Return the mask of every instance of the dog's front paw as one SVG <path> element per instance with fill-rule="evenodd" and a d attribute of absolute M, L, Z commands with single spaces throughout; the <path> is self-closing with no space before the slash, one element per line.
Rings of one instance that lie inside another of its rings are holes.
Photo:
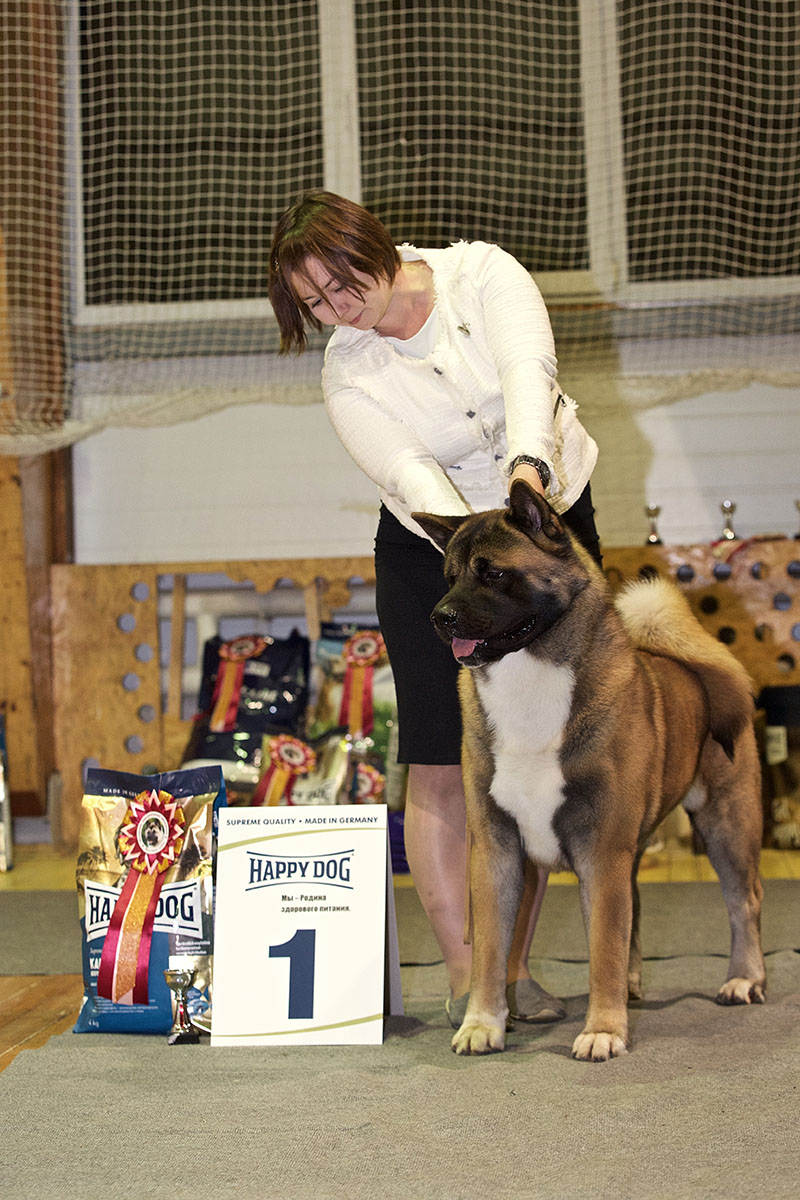
<path fill-rule="evenodd" d="M 505 1042 L 505 1022 L 499 1023 L 488 1020 L 478 1021 L 467 1019 L 453 1037 L 451 1045 L 454 1052 L 460 1055 L 481 1055 L 503 1051 Z"/>
<path fill-rule="evenodd" d="M 585 1030 L 575 1040 L 572 1047 L 572 1056 L 578 1060 L 597 1062 L 605 1061 L 628 1053 L 625 1039 L 618 1034 L 607 1032 Z"/>
<path fill-rule="evenodd" d="M 717 994 L 716 1001 L 722 1005 L 735 1005 L 756 1003 L 760 1004 L 766 1001 L 765 987 L 763 983 L 746 978 L 733 978 L 727 980 Z"/>

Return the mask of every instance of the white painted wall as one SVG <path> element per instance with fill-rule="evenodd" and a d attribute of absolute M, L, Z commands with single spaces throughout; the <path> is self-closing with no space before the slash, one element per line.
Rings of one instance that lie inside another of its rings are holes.
<path fill-rule="evenodd" d="M 107 430 L 74 446 L 73 455 L 77 563 L 152 562 L 370 554 L 378 507 L 376 488 L 356 468 L 335 437 L 321 404 L 305 406 L 239 406 L 175 426 Z"/>
<path fill-rule="evenodd" d="M 658 529 L 665 543 L 688 544 L 717 540 L 725 522 L 719 507 L 725 498 L 735 502 L 734 527 L 741 538 L 773 533 L 793 536 L 800 527 L 800 514 L 794 504 L 800 497 L 800 394 L 795 389 L 754 384 L 732 391 L 720 391 L 643 408 L 621 401 L 615 384 L 599 385 L 596 402 L 584 402 L 580 411 L 600 446 L 600 456 L 592 483 L 601 538 L 609 547 L 644 542 L 649 528 L 644 509 L 649 502 L 661 506 Z"/>
<path fill-rule="evenodd" d="M 347 457 L 331 430 L 321 406 L 250 405 L 231 408 L 181 425 L 143 429 L 110 429 L 74 446 L 76 560 L 81 563 L 148 562 L 371 554 L 377 510 L 376 490 Z M 716 539 L 723 527 L 719 504 L 727 497 L 736 503 L 735 526 L 741 537 L 773 532 L 794 535 L 800 525 L 794 499 L 800 499 L 800 397 L 794 389 L 755 384 L 736 390 L 644 406 L 628 385 L 623 396 L 616 381 L 600 378 L 573 382 L 562 372 L 562 381 L 581 406 L 581 417 L 601 447 L 593 484 L 599 530 L 606 546 L 644 542 L 649 527 L 642 509 L 648 501 L 662 505 L 659 527 L 664 542 L 696 542 Z"/>

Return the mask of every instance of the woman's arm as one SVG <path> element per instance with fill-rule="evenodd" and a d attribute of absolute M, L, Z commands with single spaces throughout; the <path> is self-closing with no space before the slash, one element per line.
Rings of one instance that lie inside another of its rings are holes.
<path fill-rule="evenodd" d="M 408 426 L 382 409 L 365 393 L 355 388 L 333 386 L 322 376 L 327 411 L 336 434 L 359 468 L 380 488 L 411 510 L 442 515 L 464 515 L 470 510 L 430 451 Z"/>
<path fill-rule="evenodd" d="M 520 453 L 542 458 L 552 471 L 555 444 L 553 414 L 557 362 L 550 320 L 542 296 L 527 270 L 513 257 L 497 246 L 483 246 L 476 274 L 476 283 L 483 310 L 488 347 L 500 377 L 504 400 L 508 445 L 507 468 Z M 540 492 L 542 487 L 535 469 L 527 468 L 524 474 Z"/>

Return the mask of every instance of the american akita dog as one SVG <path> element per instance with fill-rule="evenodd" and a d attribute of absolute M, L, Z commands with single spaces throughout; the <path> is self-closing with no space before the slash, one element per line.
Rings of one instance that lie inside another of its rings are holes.
<path fill-rule="evenodd" d="M 546 869 L 572 869 L 577 875 L 589 951 L 589 1000 L 585 1026 L 571 1047 L 575 1058 L 599 1062 L 627 1052 L 627 1000 L 642 994 L 637 868 L 651 832 L 682 800 L 719 876 L 730 920 L 732 942 L 728 975 L 716 998 L 721 1005 L 764 1002 L 765 969 L 760 936 L 761 884 L 758 873 L 762 828 L 759 763 L 753 727 L 754 707 L 750 679 L 732 654 L 701 627 L 677 588 L 661 579 L 634 583 L 614 601 L 601 571 L 540 496 L 519 480 L 513 484 L 508 508 L 463 518 L 414 513 L 415 519 L 445 551 L 444 570 L 450 589 L 431 614 L 436 628 L 462 666 L 459 683 L 464 728 L 462 759 L 472 843 L 470 871 L 474 921 L 473 964 L 468 1009 L 452 1045 L 457 1054 L 480 1054 L 503 1049 L 506 1026 L 506 964 L 523 885 L 524 855 Z"/>

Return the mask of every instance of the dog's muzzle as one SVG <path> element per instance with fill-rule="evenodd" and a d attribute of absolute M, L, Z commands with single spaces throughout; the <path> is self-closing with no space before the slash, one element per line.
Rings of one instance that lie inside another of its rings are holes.
<path fill-rule="evenodd" d="M 482 639 L 463 637 L 463 632 L 460 628 L 462 620 L 456 608 L 445 597 L 433 610 L 431 618 L 437 633 L 442 640 L 450 645 L 455 658 L 459 661 L 469 658 Z"/>

